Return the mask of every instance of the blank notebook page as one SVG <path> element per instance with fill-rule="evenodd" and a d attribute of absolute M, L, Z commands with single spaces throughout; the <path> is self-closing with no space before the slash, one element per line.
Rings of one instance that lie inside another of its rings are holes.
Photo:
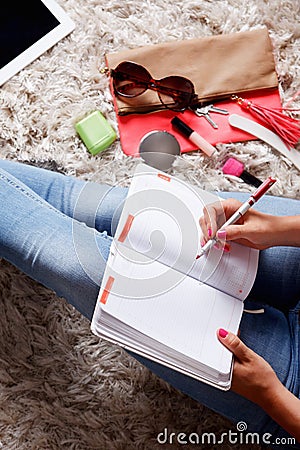
<path fill-rule="evenodd" d="M 196 256 L 200 250 L 200 245 L 202 234 L 199 223 L 199 219 L 203 213 L 204 204 L 219 200 L 217 196 L 195 187 L 189 185 L 178 179 L 169 177 L 161 177 L 149 172 L 133 178 L 116 235 L 117 239 L 122 236 L 128 216 L 132 218 L 126 237 L 122 241 L 125 245 L 135 250 L 206 283 L 241 300 L 246 298 L 254 282 L 258 261 L 258 251 L 235 243 L 231 243 L 231 250 L 228 254 L 212 248 L 208 254 L 196 260 Z"/>
<path fill-rule="evenodd" d="M 103 310 L 128 325 L 156 340 L 176 350 L 209 366 L 222 373 L 229 373 L 232 355 L 218 340 L 216 335 L 217 329 L 221 327 L 236 332 L 241 316 L 243 308 L 243 302 L 199 282 L 192 278 L 179 274 L 175 274 L 173 286 L 162 285 L 159 294 L 146 298 L 140 291 L 140 297 L 133 298 L 131 278 L 137 280 L 140 276 L 143 281 L 147 278 L 157 284 L 157 277 L 170 269 L 155 260 L 146 265 L 137 264 L 126 259 L 118 253 L 114 256 L 114 268 L 117 273 L 122 273 L 127 279 L 127 284 L 124 277 L 115 278 L 113 288 L 107 298 L 106 304 L 100 305 Z M 121 284 L 122 296 L 117 295 L 119 287 L 117 283 Z"/>

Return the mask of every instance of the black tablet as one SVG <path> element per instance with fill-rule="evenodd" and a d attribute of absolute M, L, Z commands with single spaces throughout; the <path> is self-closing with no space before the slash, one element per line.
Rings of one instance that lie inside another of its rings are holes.
<path fill-rule="evenodd" d="M 61 7 L 53 0 L 27 0 L 20 9 L 20 3 L 15 0 L 6 0 L 1 8 L 0 21 L 0 86 L 14 75 L 50 48 L 74 29 L 74 23 Z"/>

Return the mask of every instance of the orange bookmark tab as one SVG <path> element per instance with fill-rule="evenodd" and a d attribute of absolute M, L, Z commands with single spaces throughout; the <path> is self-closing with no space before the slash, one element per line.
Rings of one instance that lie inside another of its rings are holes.
<path fill-rule="evenodd" d="M 164 179 L 166 181 L 170 182 L 171 180 L 172 179 L 168 176 L 164 174 L 160 173 L 159 172 L 157 176 L 160 178 Z"/>
<path fill-rule="evenodd" d="M 100 303 L 105 304 L 106 304 L 107 300 L 109 294 L 115 279 L 111 276 L 110 275 L 106 283 L 105 287 L 103 291 L 100 299 Z"/>
<path fill-rule="evenodd" d="M 133 215 L 128 215 L 128 217 L 125 224 L 123 229 L 118 239 L 119 242 L 124 242 L 130 230 L 134 217 Z"/>

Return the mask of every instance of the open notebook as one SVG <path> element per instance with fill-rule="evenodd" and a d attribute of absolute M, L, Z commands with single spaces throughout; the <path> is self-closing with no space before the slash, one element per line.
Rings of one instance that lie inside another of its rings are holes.
<path fill-rule="evenodd" d="M 137 168 L 133 178 L 112 245 L 92 321 L 91 328 L 95 334 L 148 358 L 222 389 L 230 389 L 232 368 L 232 355 L 217 339 L 216 330 L 221 327 L 237 333 L 243 310 L 243 302 L 252 287 L 256 275 L 258 260 L 258 251 L 233 243 L 229 254 L 213 248 L 208 254 L 196 259 L 200 247 L 201 233 L 199 221 L 204 205 L 219 200 L 217 196 L 188 184 L 180 179 L 154 169 L 142 163 Z"/>

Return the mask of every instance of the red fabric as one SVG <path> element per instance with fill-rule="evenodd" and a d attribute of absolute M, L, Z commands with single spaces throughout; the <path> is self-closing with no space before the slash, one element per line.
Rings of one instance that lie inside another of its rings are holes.
<path fill-rule="evenodd" d="M 157 112 L 148 114 L 132 114 L 125 116 L 117 116 L 120 139 L 123 152 L 129 156 L 138 156 L 139 143 L 144 135 L 153 130 L 162 130 L 167 131 L 174 135 L 179 142 L 182 153 L 193 151 L 197 149 L 195 145 L 177 131 L 171 124 L 171 119 L 176 115 L 178 116 L 211 144 L 237 142 L 251 140 L 256 138 L 247 133 L 230 126 L 228 122 L 228 115 L 224 115 L 215 113 L 211 113 L 211 117 L 218 125 L 218 129 L 214 129 L 206 120 L 204 117 L 198 117 L 193 112 L 188 110 L 183 113 L 178 113 L 167 110 Z M 271 92 L 243 94 L 243 98 L 268 108 L 282 108 L 281 101 L 278 89 Z M 238 114 L 253 120 L 253 115 L 246 110 L 240 107 L 235 101 L 229 100 L 213 104 L 215 106 L 229 111 L 229 114 Z"/>
<path fill-rule="evenodd" d="M 267 126 L 274 130 L 274 132 L 278 134 L 288 147 L 293 148 L 297 144 L 300 139 L 300 121 L 291 117 L 287 115 L 284 111 L 288 111 L 287 107 L 282 109 L 282 110 L 266 108 L 251 102 L 249 103 L 247 100 L 245 107 L 250 109 L 256 118 Z M 244 102 L 242 102 L 240 106 L 244 107 Z"/>

